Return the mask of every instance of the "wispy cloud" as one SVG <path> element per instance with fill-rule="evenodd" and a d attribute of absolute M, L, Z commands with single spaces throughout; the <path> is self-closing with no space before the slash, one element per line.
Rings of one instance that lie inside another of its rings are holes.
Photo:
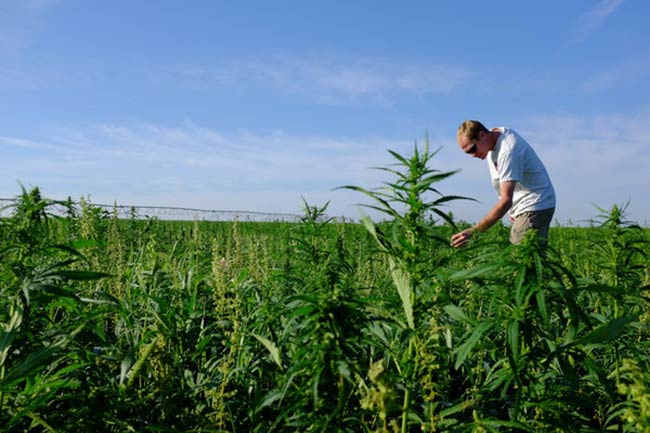
<path fill-rule="evenodd" d="M 632 116 L 614 115 L 601 115 L 590 117 L 568 116 L 538 116 L 530 119 L 524 127 L 526 134 L 537 146 L 538 151 L 543 157 L 554 180 L 559 199 L 559 208 L 563 215 L 578 215 L 578 210 L 588 204 L 592 204 L 607 208 L 614 204 L 621 204 L 631 199 L 631 210 L 640 215 L 650 215 L 650 205 L 647 199 L 647 185 L 650 185 L 650 174 L 647 169 L 650 165 L 650 155 L 647 150 L 649 145 L 646 125 L 650 123 L 650 113 L 640 113 Z M 584 219 L 592 218 L 597 211 L 593 208 L 594 213 L 588 214 L 581 210 Z"/>
<path fill-rule="evenodd" d="M 379 60 L 336 60 L 299 58 L 283 59 L 278 58 L 251 61 L 239 60 L 216 66 L 186 66 L 178 69 L 178 73 L 187 85 L 208 87 L 221 86 L 253 86 L 271 87 L 277 91 L 304 96 L 316 101 L 337 104 L 344 104 L 368 99 L 388 103 L 398 94 L 411 94 L 446 93 L 454 89 L 467 79 L 469 73 L 461 67 L 433 64 L 411 64 L 397 65 L 391 62 Z"/>
<path fill-rule="evenodd" d="M 590 79 L 583 84 L 583 89 L 589 93 L 619 87 L 640 85 L 645 87 L 650 77 L 650 62 L 645 56 L 641 56 L 610 65 L 605 66 Z"/>
<path fill-rule="evenodd" d="M 413 151 L 413 139 L 397 140 L 381 137 L 350 139 L 322 136 L 293 135 L 280 131 L 230 134 L 188 123 L 177 125 L 103 125 L 47 131 L 47 139 L 0 137 L 0 144 L 6 157 L 0 160 L 0 170 L 6 180 L 0 189 L 0 196 L 15 196 L 19 182 L 40 187 L 45 195 L 54 198 L 91 196 L 96 202 L 143 205 L 163 205 L 212 209 L 275 212 L 299 212 L 303 195 L 312 205 L 331 201 L 329 212 L 334 215 L 358 216 L 357 203 L 369 203 L 364 197 L 352 192 L 332 189 L 347 184 L 375 188 L 387 179 L 385 173 L 369 168 L 394 162 L 386 150 L 391 149 L 406 155 Z M 646 188 L 650 181 L 647 126 L 650 122 L 650 113 L 641 113 L 634 116 L 604 115 L 589 117 L 546 115 L 525 118 L 513 126 L 533 145 L 550 172 L 558 195 L 557 219 L 563 222 L 588 220 L 598 214 L 594 204 L 605 208 L 631 200 L 631 217 L 650 214 Z M 488 211 L 497 196 L 491 188 L 485 163 L 462 154 L 451 135 L 448 140 L 434 140 L 437 146 L 444 146 L 432 163 L 433 169 L 463 171 L 438 186 L 444 194 L 469 196 L 481 202 L 455 202 L 448 208 L 459 218 L 475 222 Z"/>
<path fill-rule="evenodd" d="M 602 0 L 582 15 L 579 21 L 576 36 L 576 40 L 582 40 L 590 34 L 597 28 L 602 25 L 609 16 L 610 16 L 623 4 L 624 0 Z"/>
<path fill-rule="evenodd" d="M 42 188 L 45 194 L 54 198 L 92 196 L 109 204 L 115 200 L 122 204 L 149 204 L 220 209 L 238 208 L 248 210 L 279 212 L 294 211 L 300 209 L 300 195 L 326 201 L 347 194 L 331 190 L 345 184 L 380 185 L 381 173 L 365 168 L 386 163 L 388 148 L 397 148 L 394 142 L 379 138 L 356 140 L 303 136 L 291 136 L 284 133 L 224 135 L 216 131 L 190 124 L 174 127 L 151 125 L 128 126 L 118 125 L 100 125 L 82 129 L 59 129 L 48 134 L 52 137 L 45 142 L 0 136 L 0 143 L 11 156 L 12 164 L 0 160 L 0 167 L 4 177 Z M 350 200 L 331 210 L 340 213 L 350 213 Z M 5 183 L 1 195 L 12 196 L 9 185 Z"/>

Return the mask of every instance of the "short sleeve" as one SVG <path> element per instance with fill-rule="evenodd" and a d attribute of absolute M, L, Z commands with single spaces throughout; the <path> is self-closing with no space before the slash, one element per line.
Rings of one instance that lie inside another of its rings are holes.
<path fill-rule="evenodd" d="M 512 181 L 521 182 L 523 181 L 524 167 L 524 161 L 522 156 L 517 154 L 518 150 L 516 146 L 501 151 L 498 159 L 497 168 L 500 182 Z"/>

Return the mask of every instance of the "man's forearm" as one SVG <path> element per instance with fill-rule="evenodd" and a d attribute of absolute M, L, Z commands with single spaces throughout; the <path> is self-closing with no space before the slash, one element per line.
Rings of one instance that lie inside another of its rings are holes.
<path fill-rule="evenodd" d="M 512 201 L 507 199 L 503 200 L 500 200 L 480 222 L 473 227 L 473 231 L 479 231 L 481 232 L 487 230 L 503 217 L 505 215 L 512 205 Z"/>

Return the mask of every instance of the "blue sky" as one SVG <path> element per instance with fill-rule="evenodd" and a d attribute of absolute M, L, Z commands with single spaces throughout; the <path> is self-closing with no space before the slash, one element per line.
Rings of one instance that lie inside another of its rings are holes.
<path fill-rule="evenodd" d="M 314 206 L 329 203 L 329 215 L 359 217 L 358 203 L 369 203 L 361 194 L 334 188 L 350 184 L 375 188 L 388 178 L 370 167 L 392 163 L 388 149 L 407 155 L 428 136 L 432 148 L 439 149 L 431 168 L 462 171 L 437 185 L 441 193 L 473 197 L 479 202 L 456 202 L 447 207 L 459 220 L 478 221 L 496 201 L 485 163 L 462 154 L 455 141 L 456 128 L 464 119 L 478 119 L 488 126 L 513 127 L 533 145 L 552 177 L 558 197 L 557 222 L 567 225 L 598 216 L 598 208 L 629 202 L 628 218 L 646 225 L 650 220 L 650 32 L 647 25 L 650 3 L 645 0 L 451 1 L 359 1 L 79 0 L 0 0 L 0 143 L 2 147 L 0 197 L 9 198 L 20 194 L 20 184 L 39 187 L 45 196 L 57 199 L 87 197 L 91 202 L 295 213 L 300 212 L 303 197 Z"/>

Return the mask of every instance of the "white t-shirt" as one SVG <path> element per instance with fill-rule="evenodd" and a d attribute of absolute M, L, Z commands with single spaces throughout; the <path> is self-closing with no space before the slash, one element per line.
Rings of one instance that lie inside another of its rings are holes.
<path fill-rule="evenodd" d="M 556 206 L 555 192 L 549 176 L 544 166 L 530 145 L 512 129 L 501 127 L 495 129 L 501 133 L 493 151 L 488 152 L 486 160 L 488 164 L 493 185 L 498 194 L 500 194 L 500 183 L 507 181 L 516 181 L 513 198 L 513 203 L 509 213 L 514 217 L 524 212 L 548 209 Z"/>

